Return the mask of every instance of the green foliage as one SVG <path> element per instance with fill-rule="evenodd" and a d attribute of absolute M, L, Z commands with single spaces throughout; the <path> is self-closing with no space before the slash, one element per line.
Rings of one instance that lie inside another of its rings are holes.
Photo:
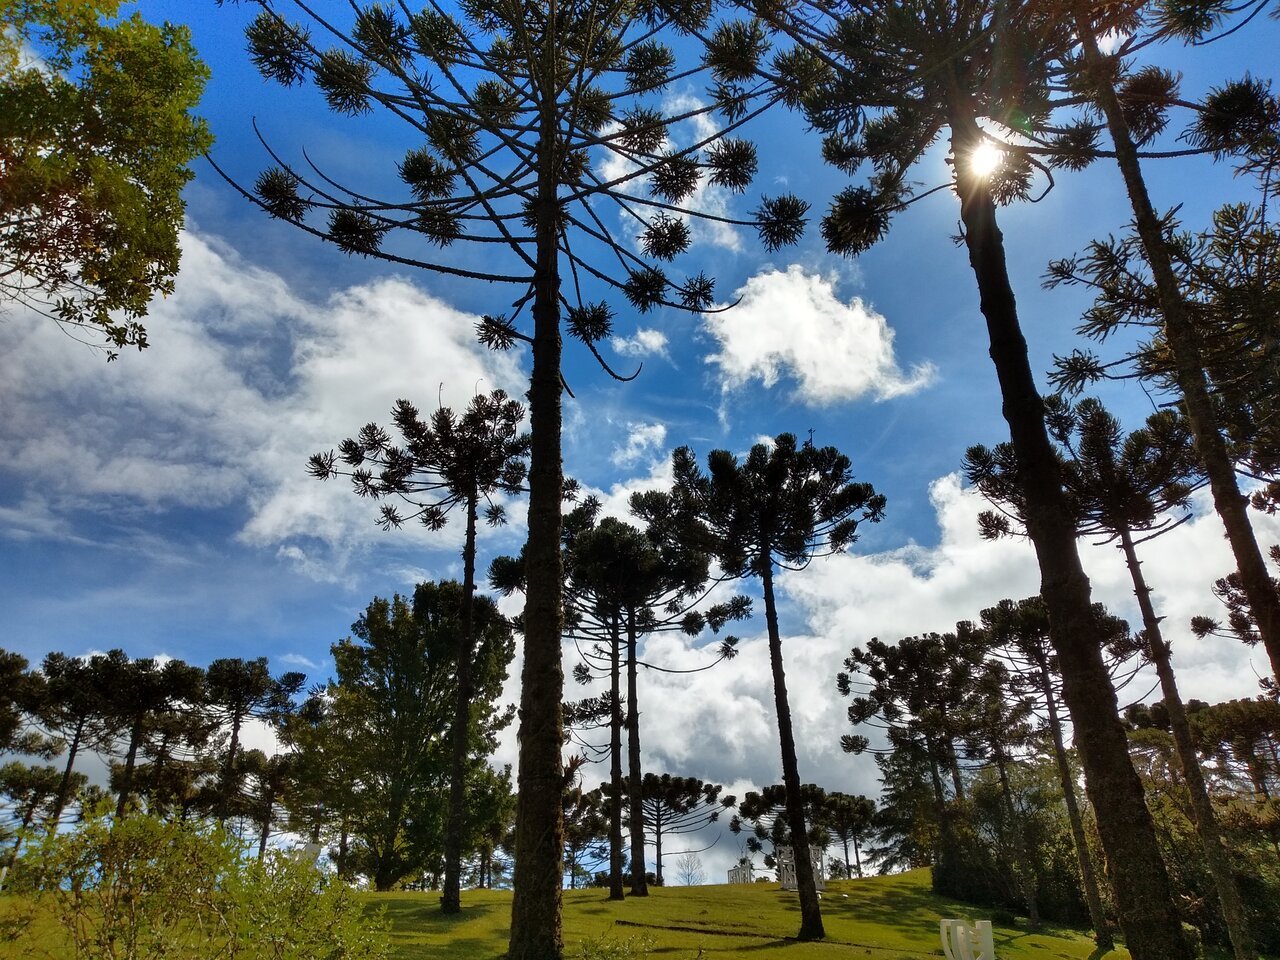
<path fill-rule="evenodd" d="M 182 26 L 149 24 L 138 15 L 114 20 L 118 2 L 5 0 L 0 5 L 0 166 L 6 180 L 0 199 L 0 293 L 67 324 L 99 335 L 112 347 L 146 347 L 146 332 L 140 321 L 154 295 L 171 293 L 179 259 L 178 233 L 183 221 L 182 189 L 192 176 L 188 165 L 212 143 L 205 123 L 191 115 L 208 75 Z M 28 45 L 44 65 L 22 61 L 21 45 Z"/>
<path fill-rule="evenodd" d="M 388 953 L 380 922 L 370 921 L 349 889 L 323 876 L 311 865 L 278 853 L 261 862 L 245 862 L 241 844 L 213 823 L 167 821 L 141 813 L 115 822 L 98 811 L 70 833 L 50 834 L 30 850 L 28 877 L 41 879 L 32 894 L 38 907 L 52 915 L 61 931 L 62 944 L 23 942 L 38 929 L 34 923 L 16 934 L 17 945 L 29 955 L 49 947 L 62 947 L 61 955 L 78 960 L 160 960 L 172 957 L 223 957 L 247 960 L 382 960 Z"/>
<path fill-rule="evenodd" d="M 633 936 L 622 939 L 601 935 L 596 937 L 585 939 L 571 956 L 581 960 L 641 960 L 650 956 L 656 945 L 655 939 L 647 936 Z"/>

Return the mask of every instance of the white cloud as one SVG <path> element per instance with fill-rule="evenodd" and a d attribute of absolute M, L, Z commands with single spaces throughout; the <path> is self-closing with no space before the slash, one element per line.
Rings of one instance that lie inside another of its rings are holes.
<path fill-rule="evenodd" d="M 824 405 L 870 396 L 882 400 L 917 391 L 930 383 L 936 371 L 931 363 L 917 364 L 904 374 L 893 353 L 894 334 L 886 319 L 857 298 L 845 303 L 837 297 L 832 281 L 793 263 L 786 271 L 770 270 L 752 277 L 734 294 L 739 303 L 730 311 L 704 315 L 704 327 L 716 340 L 720 349 L 705 361 L 718 366 L 723 390 L 729 392 L 757 379 L 770 389 L 785 375 L 795 380 L 797 397 L 809 404 Z"/>
<path fill-rule="evenodd" d="M 630 467 L 646 457 L 651 457 L 656 453 L 662 453 L 666 438 L 667 430 L 664 424 L 656 423 L 633 423 L 627 423 L 628 435 L 625 445 L 615 447 L 611 456 L 611 462 L 618 467 Z"/>
<path fill-rule="evenodd" d="M 641 328 L 630 338 L 614 337 L 610 342 L 615 352 L 622 356 L 640 358 L 651 356 L 659 356 L 670 361 L 667 336 L 657 329 Z"/>
<path fill-rule="evenodd" d="M 295 653 L 286 653 L 286 654 L 276 657 L 276 661 L 290 666 L 301 667 L 316 671 L 320 668 L 319 664 L 303 655 Z"/>
<path fill-rule="evenodd" d="M 517 356 L 489 353 L 475 343 L 472 318 L 404 279 L 383 279 L 347 289 L 319 304 L 299 297 L 281 277 L 247 263 L 220 241 L 189 232 L 183 235 L 183 264 L 174 295 L 154 304 L 147 321 L 152 346 L 107 365 L 98 353 L 69 343 L 53 323 L 19 313 L 0 326 L 7 375 L 0 381 L 0 437 L 9 452 L 7 470 L 50 504 L 21 523 L 9 512 L 0 516 L 0 536 L 70 535 L 53 521 L 74 509 L 146 515 L 176 507 L 213 508 L 248 502 L 248 517 L 239 536 L 252 545 L 277 546 L 317 577 L 338 578 L 332 567 L 379 535 L 371 504 L 352 495 L 344 479 L 320 483 L 305 472 L 309 454 L 332 448 L 370 421 L 387 424 L 394 400 L 406 396 L 428 411 L 438 402 L 463 407 L 475 391 L 501 387 L 518 396 L 525 384 Z M 411 541 L 451 546 L 462 532 L 433 535 L 415 527 L 402 534 Z"/>

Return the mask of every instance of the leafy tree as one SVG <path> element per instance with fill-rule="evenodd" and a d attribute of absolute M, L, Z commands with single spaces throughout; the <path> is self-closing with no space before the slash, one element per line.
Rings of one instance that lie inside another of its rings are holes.
<path fill-rule="evenodd" d="M 934 796 L 933 817 L 939 834 L 933 873 L 934 889 L 952 895 L 961 895 L 965 888 L 964 859 L 955 821 L 955 812 L 948 800 L 943 781 L 949 777 L 953 801 L 963 802 L 966 792 L 960 760 L 961 741 L 968 732 L 970 719 L 965 709 L 975 696 L 974 678 L 981 670 L 985 654 L 985 642 L 967 623 L 961 623 L 955 632 L 908 637 L 891 646 L 874 637 L 863 647 L 854 647 L 845 662 L 846 671 L 837 675 L 837 688 L 844 697 L 855 693 L 855 686 L 867 685 L 865 691 L 853 697 L 847 712 L 850 721 L 855 727 L 877 721 L 896 732 L 893 744 L 896 749 L 906 742 L 916 743 L 926 761 Z M 869 738 L 859 733 L 842 736 L 843 750 L 857 755 L 870 747 Z"/>
<path fill-rule="evenodd" d="M 1028 508 L 1028 532 L 1035 547 L 1068 702 L 1104 847 L 1117 881 L 1117 903 L 1131 949 L 1139 960 L 1184 960 L 1191 955 L 1171 904 L 1165 871 L 1100 652 L 1093 629 L 1089 583 L 1079 557 L 1072 514 L 1045 426 L 1043 407 L 1030 366 L 997 219 L 997 205 L 1033 194 L 1036 168 L 1087 165 L 1098 137 L 1095 124 L 1052 121 L 1054 98 L 1072 68 L 1076 41 L 1054 7 L 1032 2 L 955 3 L 950 0 L 917 0 L 908 4 L 879 0 L 839 4 L 799 0 L 767 5 L 768 20 L 800 46 L 789 67 L 809 120 L 824 136 L 824 155 L 851 175 L 866 160 L 873 169 L 865 185 L 850 186 L 836 195 L 821 228 L 830 250 L 853 256 L 866 250 L 887 234 L 893 214 L 933 190 L 918 190 L 910 172 L 937 139 L 950 138 L 952 186 L 959 199 L 962 236 L 978 287 L 979 299 Z M 989 177 L 973 162 L 975 154 L 994 145 L 1002 151 L 1002 165 Z M 1018 132 L 1019 143 L 1000 141 L 979 123 Z"/>
<path fill-rule="evenodd" d="M 37 671 L 28 670 L 28 661 L 18 654 L 0 649 L 0 751 L 52 756 L 56 745 L 32 726 L 32 720 L 38 715 L 44 691 L 44 677 Z"/>
<path fill-rule="evenodd" d="M 191 116 L 209 73 L 194 53 L 186 27 L 148 24 L 139 14 L 119 19 L 120 0 L 66 0 L 58 3 L 6 0 L 0 4 L 0 164 L 6 184 L 0 195 L 0 296 L 28 306 L 67 326 L 103 338 L 110 347 L 147 346 L 142 320 L 154 295 L 171 293 L 179 261 L 179 233 L 183 220 L 182 189 L 193 176 L 188 165 L 213 142 L 203 121 Z M 24 45 L 38 54 L 39 62 L 23 55 Z"/>
<path fill-rule="evenodd" d="M 1231 870 L 1196 752 L 1191 730 L 1172 667 L 1170 648 L 1163 636 L 1136 550 L 1136 538 L 1147 540 L 1175 526 L 1169 511 L 1185 509 L 1199 473 L 1185 425 L 1175 413 L 1166 410 L 1149 416 L 1145 428 L 1124 435 L 1119 423 L 1097 400 L 1087 399 L 1074 407 L 1059 403 L 1051 406 L 1051 429 L 1062 448 L 1065 483 L 1077 506 L 1081 533 L 1119 541 L 1141 611 L 1146 649 L 1157 673 L 1171 723 L 1178 756 L 1191 796 L 1194 822 L 1212 874 L 1238 960 L 1249 960 L 1256 956 L 1244 905 Z M 971 481 L 997 504 L 1017 504 L 1018 495 L 1008 467 L 981 468 L 1009 458 L 973 447 L 965 457 Z M 988 532 L 1008 529 L 1007 518 L 988 516 L 984 526 Z"/>
<path fill-rule="evenodd" d="M 246 194 L 270 213 L 355 254 L 506 285 L 516 290 L 514 311 L 482 320 L 479 338 L 497 349 L 528 342 L 532 351 L 530 502 L 517 849 L 511 949 L 514 960 L 560 956 L 560 793 L 562 670 L 560 665 L 561 330 L 591 348 L 610 334 L 614 312 L 605 300 L 589 301 L 592 286 L 618 292 L 639 311 L 663 305 L 701 311 L 713 305 L 714 285 L 704 274 L 672 279 L 661 266 L 689 247 L 699 184 L 743 191 L 757 169 L 754 147 L 730 134 L 776 98 L 774 86 L 750 81 L 768 42 L 750 25 L 711 23 L 712 5 L 698 0 L 650 0 L 622 5 L 594 0 L 513 0 L 464 4 L 454 13 L 432 6 L 412 15 L 401 5 L 358 6 L 351 21 L 320 20 L 305 3 L 295 4 L 324 34 L 315 41 L 308 26 L 285 19 L 283 2 L 256 0 L 260 11 L 247 30 L 251 56 L 265 76 L 288 85 L 312 79 L 335 112 L 357 117 L 381 106 L 406 124 L 413 141 L 398 169 L 404 190 L 386 198 L 373 198 L 376 188 L 351 186 L 283 164 L 264 172 Z M 798 239 L 807 207 L 794 197 L 763 198 L 748 223 L 758 225 L 770 249 Z M 661 96 L 670 83 L 703 75 L 711 81 L 710 102 L 690 110 L 665 110 Z M 681 67 L 665 36 L 705 35 L 711 47 L 703 60 Z M 672 129 L 698 117 L 710 121 L 715 131 L 678 147 Z M 628 171 L 615 177 L 596 163 L 601 154 L 622 162 Z M 418 248 L 392 247 L 389 238 L 399 233 L 419 242 Z M 452 257 L 421 252 L 431 246 L 469 249 Z M 604 214 L 614 210 L 624 219 L 619 228 Z"/>
<path fill-rule="evenodd" d="M 630 778 L 623 781 L 623 790 L 633 801 L 638 794 L 646 826 L 655 846 L 655 880 L 657 886 L 663 886 L 663 838 L 696 832 L 718 821 L 721 814 L 734 806 L 736 798 L 729 795 L 722 796 L 722 785 L 707 783 L 696 778 L 647 773 L 640 782 L 640 790 L 634 790 Z"/>
<path fill-rule="evenodd" d="M 853 877 L 855 869 L 858 879 L 863 877 L 860 848 L 872 827 L 877 807 L 874 801 L 862 795 L 849 795 L 837 792 L 829 792 L 826 797 L 822 822 L 835 838 L 841 841 L 844 849 L 844 873 L 846 877 Z M 851 866 L 848 854 L 852 842 L 854 858 Z"/>
<path fill-rule="evenodd" d="M 323 764 L 331 752 L 341 768 L 352 796 L 341 804 L 356 845 L 350 855 L 378 890 L 387 890 L 440 855 L 447 826 L 442 815 L 451 760 L 449 733 L 462 719 L 455 713 L 457 632 L 461 629 L 461 585 L 448 583 L 418 585 L 412 604 L 402 598 L 375 599 L 352 628 L 353 637 L 333 646 L 336 675 L 326 692 L 332 719 L 308 742 Z M 489 600 L 478 597 L 475 604 L 476 648 L 473 665 L 476 684 L 469 725 L 469 763 L 477 763 L 494 748 L 493 737 L 511 718 L 494 707 L 514 649 L 509 626 Z"/>
<path fill-rule="evenodd" d="M 51 817 L 62 786 L 62 773 L 56 767 L 30 765 L 17 761 L 11 761 L 0 768 L 0 796 L 4 796 L 9 815 L 13 818 L 12 845 L 0 871 L 0 887 L 17 860 L 23 844 L 33 827 Z M 85 774 L 74 774 L 70 786 L 72 793 L 78 792 L 88 783 Z"/>
<path fill-rule="evenodd" d="M 240 737 L 244 723 L 251 719 L 279 725 L 293 708 L 292 698 L 303 688 L 306 676 L 298 672 L 286 672 L 277 678 L 271 676 L 266 657 L 253 659 L 223 658 L 212 661 L 206 670 L 204 707 L 207 715 L 227 731 L 228 741 L 221 768 L 215 803 L 220 819 L 236 814 L 241 746 Z"/>
<path fill-rule="evenodd" d="M 694 542 L 704 546 L 729 577 L 759 577 L 762 586 L 784 780 L 787 789 L 789 824 L 796 841 L 797 880 L 802 910 L 801 939 L 822 939 L 824 932 L 806 844 L 800 785 L 786 684 L 773 580 L 775 568 L 803 569 L 815 556 L 841 552 L 856 539 L 857 526 L 864 521 L 879 521 L 885 501 L 868 483 L 853 483 L 850 460 L 833 447 L 818 448 L 809 440 L 799 445 L 794 435 L 783 433 L 771 445 L 755 444 L 742 464 L 728 450 L 714 450 L 708 457 L 708 473 L 701 472 L 691 449 L 683 447 L 673 453 L 674 485 L 669 493 L 649 493 L 633 500 L 633 511 L 653 522 L 669 525 L 673 519 Z"/>
<path fill-rule="evenodd" d="M 993 649 L 1003 649 L 1022 674 L 1026 689 L 1034 693 L 1045 712 L 1045 727 L 1049 733 L 1060 788 L 1071 834 L 1082 889 L 1099 948 L 1110 949 L 1114 944 L 1102 900 L 1098 877 L 1088 843 L 1076 793 L 1076 776 L 1068 757 L 1064 736 L 1064 719 L 1059 710 L 1060 692 L 1056 675 L 1056 658 L 1051 644 L 1047 611 L 1040 596 L 1015 602 L 1007 599 L 981 612 L 980 621 Z M 1107 614 L 1099 603 L 1095 608 L 1096 617 L 1113 625 L 1117 641 L 1128 640 L 1128 624 Z"/>
<path fill-rule="evenodd" d="M 564 848 L 565 871 L 569 878 L 569 888 L 576 888 L 580 879 L 591 877 L 595 872 L 594 867 L 609 858 L 609 847 L 608 843 L 609 821 L 604 809 L 603 795 L 600 790 L 582 791 L 579 787 L 566 791 L 563 802 L 565 831 Z"/>
<path fill-rule="evenodd" d="M 460 912 L 461 845 L 465 830 L 469 713 L 472 693 L 471 660 L 474 637 L 473 623 L 477 530 L 481 508 L 490 527 L 505 523 L 505 512 L 495 495 L 520 493 L 526 474 L 529 436 L 518 431 L 525 410 L 498 389 L 487 395 L 476 395 L 460 417 L 447 407 L 438 408 L 427 423 L 407 400 L 398 400 L 392 416 L 405 441 L 403 448 L 392 444 L 389 434 L 371 423 L 355 438 L 344 440 L 340 449 L 357 494 L 383 500 L 397 496 L 412 509 L 406 518 L 392 504 L 382 503 L 380 524 L 385 528 L 402 526 L 406 519 L 417 519 L 429 529 L 440 530 L 455 507 L 463 511 L 465 522 L 461 624 L 455 660 L 457 665 L 456 706 L 459 721 L 453 725 L 448 824 L 445 840 L 445 870 L 442 912 Z M 333 453 L 313 455 L 310 463 L 312 475 L 324 480 L 340 473 Z M 369 466 L 382 468 L 375 479 Z"/>

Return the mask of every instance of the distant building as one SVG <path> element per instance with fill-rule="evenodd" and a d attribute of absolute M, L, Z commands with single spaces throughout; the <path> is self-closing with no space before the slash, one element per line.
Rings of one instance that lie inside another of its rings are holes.
<path fill-rule="evenodd" d="M 728 882 L 731 884 L 749 884 L 754 882 L 754 863 L 747 861 L 729 869 L 728 874 Z"/>

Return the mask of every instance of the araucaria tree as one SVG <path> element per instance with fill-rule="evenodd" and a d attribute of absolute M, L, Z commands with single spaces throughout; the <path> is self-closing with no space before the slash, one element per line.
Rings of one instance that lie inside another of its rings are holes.
<path fill-rule="evenodd" d="M 392 416 L 405 441 L 403 447 L 393 444 L 389 435 L 375 424 L 367 424 L 356 438 L 348 438 L 339 446 L 342 461 L 351 471 L 340 470 L 333 452 L 312 455 L 309 466 L 313 475 L 323 480 L 342 473 L 351 477 L 356 494 L 382 501 L 380 521 L 384 528 L 401 526 L 406 520 L 418 519 L 427 529 L 440 530 L 455 507 L 462 510 L 464 518 L 462 605 L 455 657 L 457 665 L 456 702 L 457 721 L 453 724 L 448 829 L 445 835 L 445 875 L 441 906 L 443 913 L 457 913 L 461 908 L 461 843 L 467 831 L 465 785 L 467 770 L 469 715 L 472 690 L 471 664 L 474 642 L 474 608 L 477 526 L 482 506 L 487 524 L 495 526 L 505 521 L 505 510 L 494 498 L 500 493 L 517 494 L 525 481 L 529 436 L 518 429 L 524 415 L 523 407 L 499 390 L 474 397 L 461 417 L 445 406 L 436 410 L 426 423 L 412 404 L 402 398 L 396 405 Z M 395 497 L 408 506 L 407 515 L 386 501 Z"/>
<path fill-rule="evenodd" d="M 997 219 L 997 204 L 1031 196 L 1037 167 L 1086 165 L 1092 154 L 1096 129 L 1050 122 L 1066 64 L 1075 54 L 1075 38 L 1054 6 L 1035 2 L 958 3 L 951 0 L 832 2 L 825 0 L 794 0 L 766 5 L 769 19 L 807 52 L 796 73 L 809 120 L 823 133 L 826 159 L 852 175 L 865 162 L 873 168 L 866 182 L 837 193 L 821 228 L 830 250 L 856 256 L 885 235 L 894 214 L 925 194 L 914 187 L 911 170 L 939 138 L 950 137 L 953 190 L 959 198 L 963 240 L 972 268 L 1028 511 L 1026 527 L 1036 551 L 1066 698 L 1076 724 L 1076 737 L 1103 844 L 1116 882 L 1116 901 L 1129 946 L 1138 960 L 1187 960 L 1191 953 L 1175 913 L 1164 867 L 1095 632 L 1089 582 L 1079 558 L 1072 510 L 1065 494 L 1028 357 Z M 975 163 L 975 153 L 993 146 L 1002 146 L 1003 165 L 990 176 Z M 983 124 L 1031 138 L 1030 145 L 1005 143 L 985 130 Z"/>
<path fill-rule="evenodd" d="M 807 835 L 783 660 L 774 584 L 776 569 L 799 570 L 817 556 L 841 552 L 855 540 L 858 524 L 880 520 L 885 501 L 869 484 L 853 482 L 850 460 L 833 447 L 816 447 L 810 439 L 800 444 L 794 435 L 783 433 L 771 444 L 755 444 L 743 462 L 725 449 L 709 453 L 707 473 L 702 473 L 690 448 L 682 446 L 673 453 L 674 484 L 669 493 L 634 498 L 633 509 L 647 519 L 678 518 L 681 534 L 706 547 L 728 576 L 759 578 L 762 587 L 789 825 L 793 839 L 802 916 L 799 938 L 820 939 L 825 935 L 808 850 Z"/>
<path fill-rule="evenodd" d="M 619 291 L 637 311 L 664 305 L 700 311 L 713 304 L 713 282 L 705 276 L 673 277 L 658 265 L 678 256 L 692 240 L 690 200 L 703 184 L 741 192 L 757 169 L 753 145 L 729 135 L 778 96 L 773 85 L 752 79 L 768 44 L 757 26 L 710 23 L 712 5 L 700 0 L 646 0 L 623 4 L 599 0 L 465 0 L 450 14 L 434 3 L 414 14 L 403 4 L 352 5 L 353 15 L 343 21 L 321 18 L 308 3 L 253 0 L 260 11 L 247 29 L 251 57 L 266 76 L 287 85 L 313 80 L 335 112 L 355 117 L 379 108 L 403 122 L 412 142 L 398 167 L 400 188 L 344 184 L 281 162 L 261 175 L 247 195 L 269 212 L 355 254 L 508 285 L 514 304 L 510 315 L 490 315 L 478 327 L 481 341 L 498 349 L 528 342 L 532 351 L 530 499 L 515 877 L 510 954 L 513 960 L 560 957 L 561 755 L 563 673 L 561 666 L 561 336 L 563 328 L 590 348 L 611 333 L 613 310 L 605 300 L 590 301 L 592 290 Z M 799 238 L 807 206 L 793 197 L 763 198 L 750 219 L 771 249 Z M 669 85 L 701 77 L 710 82 L 711 98 L 693 109 L 663 99 Z M 709 43 L 702 59 L 679 68 L 675 51 L 662 41 L 668 33 L 705 35 Z M 696 117 L 709 120 L 715 130 L 676 142 Z M 287 20 L 285 9 L 300 11 L 310 25 Z M 418 247 L 391 242 L 394 234 L 418 241 Z M 458 255 L 431 255 L 430 247 L 453 248 Z"/>

